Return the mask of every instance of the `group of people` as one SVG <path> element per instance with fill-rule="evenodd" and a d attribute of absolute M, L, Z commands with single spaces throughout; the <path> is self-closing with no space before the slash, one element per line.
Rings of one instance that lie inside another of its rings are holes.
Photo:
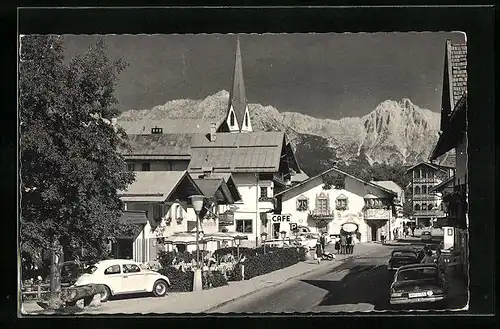
<path fill-rule="evenodd" d="M 343 234 L 339 236 L 341 237 L 336 238 L 335 245 L 335 249 L 338 254 L 352 254 L 354 250 L 354 246 L 356 242 L 356 238 L 353 234 L 349 234 L 347 235 Z"/>

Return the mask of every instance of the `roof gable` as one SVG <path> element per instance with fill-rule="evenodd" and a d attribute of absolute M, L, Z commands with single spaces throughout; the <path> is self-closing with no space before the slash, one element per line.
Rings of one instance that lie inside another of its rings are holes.
<path fill-rule="evenodd" d="M 443 170 L 452 169 L 452 167 L 448 167 L 441 165 L 431 163 L 427 162 L 421 162 L 419 163 L 414 165 L 410 167 L 406 170 L 407 173 L 410 172 L 420 166 L 426 166 L 436 170 Z"/>
<path fill-rule="evenodd" d="M 397 193 L 391 190 L 387 189 L 383 187 L 361 179 L 345 172 L 335 167 L 333 167 L 317 175 L 307 179 L 287 189 L 275 194 L 275 196 L 277 196 L 282 195 L 299 187 L 304 186 L 304 185 L 329 173 L 334 171 L 341 174 L 351 178 L 362 183 L 370 186 L 390 194 L 396 196 L 397 196 Z"/>
<path fill-rule="evenodd" d="M 390 190 L 394 192 L 399 193 L 402 191 L 402 188 L 393 181 L 370 181 L 370 183 L 380 186 L 388 190 Z"/>

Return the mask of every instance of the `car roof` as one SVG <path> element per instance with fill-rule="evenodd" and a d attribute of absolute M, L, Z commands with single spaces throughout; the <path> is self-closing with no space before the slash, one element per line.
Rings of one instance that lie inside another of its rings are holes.
<path fill-rule="evenodd" d="M 414 264 L 406 265 L 399 267 L 398 271 L 415 269 L 428 268 L 432 269 L 436 269 L 438 268 L 437 264 L 431 263 L 417 263 L 419 264 Z"/>
<path fill-rule="evenodd" d="M 125 262 L 128 263 L 138 264 L 134 261 L 129 259 L 108 259 L 106 260 L 102 260 L 96 263 L 96 265 L 101 265 L 108 266 L 125 263 Z"/>

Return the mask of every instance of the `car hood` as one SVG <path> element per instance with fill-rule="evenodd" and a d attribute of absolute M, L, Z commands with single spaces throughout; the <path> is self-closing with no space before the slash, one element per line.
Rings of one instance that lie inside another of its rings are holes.
<path fill-rule="evenodd" d="M 441 289 L 443 288 L 441 284 L 439 282 L 433 281 L 415 280 L 411 280 L 413 281 L 405 281 L 397 282 L 393 283 L 392 288 L 393 290 L 406 292 L 421 291 Z"/>

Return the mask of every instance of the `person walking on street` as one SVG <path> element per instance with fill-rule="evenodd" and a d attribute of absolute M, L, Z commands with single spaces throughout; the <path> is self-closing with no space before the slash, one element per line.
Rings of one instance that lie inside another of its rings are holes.
<path fill-rule="evenodd" d="M 412 233 L 412 237 L 416 236 L 415 235 L 415 226 L 412 226 L 411 229 Z"/>
<path fill-rule="evenodd" d="M 430 263 L 434 263 L 433 255 L 431 250 L 426 250 L 424 258 L 421 261 L 421 263 L 426 264 Z"/>
<path fill-rule="evenodd" d="M 340 254 L 340 248 L 341 250 L 340 242 L 340 238 L 335 238 L 335 249 L 337 254 Z"/>
<path fill-rule="evenodd" d="M 341 254 L 345 254 L 346 252 L 346 243 L 347 245 L 346 237 L 345 235 L 341 235 L 340 239 L 341 253 Z"/>
<path fill-rule="evenodd" d="M 321 243 L 318 239 L 316 246 L 316 251 L 317 263 L 320 264 L 321 260 L 322 255 L 323 257 L 323 252 Z"/>
<path fill-rule="evenodd" d="M 352 241 L 353 237 L 352 239 L 352 234 L 349 234 L 346 238 L 346 253 L 349 254 L 351 253 L 351 247 Z"/>
<path fill-rule="evenodd" d="M 320 237 L 320 242 L 323 252 L 326 250 L 326 234 L 324 231 Z"/>
<path fill-rule="evenodd" d="M 380 232 L 380 237 L 382 244 L 385 244 L 386 237 L 385 232 L 382 228 L 381 234 Z"/>
<path fill-rule="evenodd" d="M 356 237 L 352 233 L 349 247 L 350 254 L 353 254 Z"/>

